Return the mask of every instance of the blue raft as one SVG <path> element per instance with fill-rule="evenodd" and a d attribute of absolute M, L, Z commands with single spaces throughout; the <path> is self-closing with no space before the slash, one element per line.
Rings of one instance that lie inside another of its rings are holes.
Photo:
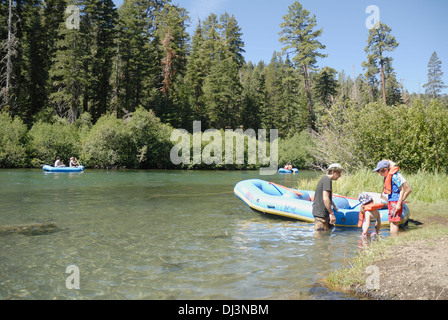
<path fill-rule="evenodd" d="M 296 168 L 292 168 L 294 169 L 290 170 L 283 168 L 279 168 L 278 171 L 280 173 L 297 173 L 300 171 Z"/>
<path fill-rule="evenodd" d="M 43 168 L 44 171 L 51 172 L 81 172 L 85 170 L 85 167 L 83 166 L 71 167 L 55 167 L 47 165 L 44 165 Z"/>
<path fill-rule="evenodd" d="M 295 190 L 266 181 L 257 179 L 241 181 L 234 186 L 234 194 L 255 211 L 268 214 L 307 222 L 314 223 L 314 218 L 312 214 L 312 206 L 313 202 L 311 200 L 314 195 L 315 191 Z M 336 226 L 349 227 L 358 227 L 359 213 L 359 203 L 358 199 L 351 198 L 337 195 L 333 195 L 333 201 L 339 209 L 336 215 Z M 381 218 L 381 227 L 389 226 L 387 204 L 384 208 L 379 210 Z M 405 224 L 408 220 L 410 215 L 410 211 L 406 204 L 403 204 L 403 213 L 400 225 Z M 371 193 L 375 201 L 381 195 Z"/>

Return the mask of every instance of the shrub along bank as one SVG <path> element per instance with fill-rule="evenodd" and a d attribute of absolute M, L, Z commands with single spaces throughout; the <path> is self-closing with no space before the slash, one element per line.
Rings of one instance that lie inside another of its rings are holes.
<path fill-rule="evenodd" d="M 292 161 L 293 166 L 302 169 L 319 167 L 324 169 L 329 163 L 338 162 L 349 171 L 354 172 L 364 168 L 374 167 L 380 159 L 391 159 L 407 172 L 448 172 L 448 106 L 442 101 L 437 100 L 425 101 L 417 99 L 408 105 L 386 106 L 380 103 L 371 103 L 361 107 L 353 102 L 334 104 L 320 115 L 317 132 L 309 131 L 291 132 L 286 136 L 281 136 L 278 141 L 278 158 L 280 167 Z M 245 147 L 245 164 L 229 164 L 185 163 L 175 166 L 170 159 L 170 152 L 177 143 L 170 140 L 174 128 L 158 119 L 152 110 L 139 108 L 122 120 L 111 114 L 103 115 L 93 124 L 91 114 L 83 113 L 73 124 L 62 118 L 49 116 L 34 123 L 29 130 L 20 118 L 11 118 L 6 112 L 0 113 L 0 168 L 40 167 L 44 164 L 52 164 L 58 155 L 66 162 L 72 156 L 76 157 L 88 168 L 141 168 L 220 169 L 258 169 L 261 163 L 250 163 L 247 145 Z M 201 148 L 209 151 L 211 141 L 201 141 Z M 223 160 L 226 148 L 222 146 Z M 193 155 L 193 144 L 189 155 Z M 222 138 L 225 130 L 220 129 Z M 235 152 L 236 142 L 233 146 Z"/>
<path fill-rule="evenodd" d="M 92 117 L 87 113 L 82 114 L 74 124 L 69 123 L 65 118 L 53 117 L 51 121 L 37 121 L 29 130 L 20 118 L 12 118 L 6 113 L 0 113 L 0 168 L 22 168 L 27 167 L 40 168 L 45 164 L 52 165 L 58 155 L 67 166 L 71 156 L 76 157 L 80 163 L 88 168 L 169 169 L 258 169 L 260 165 L 258 158 L 256 163 L 248 161 L 249 157 L 248 138 L 244 143 L 244 163 L 228 164 L 224 162 L 226 150 L 225 139 L 223 139 L 222 152 L 223 163 L 219 164 L 193 163 L 193 156 L 191 162 L 174 165 L 170 158 L 170 152 L 179 141 L 171 141 L 171 135 L 174 128 L 161 122 L 152 111 L 140 108 L 124 119 L 118 119 L 115 115 L 109 114 L 101 116 L 96 123 L 92 124 Z M 311 137 L 308 133 L 304 132 L 289 139 L 279 139 L 279 155 L 280 165 L 292 160 L 298 168 L 305 168 L 306 164 L 312 162 L 312 158 L 305 148 L 311 143 Z M 202 152 L 211 142 L 201 141 Z M 233 144 L 234 158 L 236 155 L 237 143 L 235 139 Z M 193 155 L 193 142 L 190 146 L 190 154 Z M 270 148 L 268 141 L 266 146 L 268 155 Z M 221 136 L 225 136 L 224 130 L 220 130 Z M 193 134 L 189 133 L 191 142 Z M 254 141 L 258 146 L 260 141 Z"/>

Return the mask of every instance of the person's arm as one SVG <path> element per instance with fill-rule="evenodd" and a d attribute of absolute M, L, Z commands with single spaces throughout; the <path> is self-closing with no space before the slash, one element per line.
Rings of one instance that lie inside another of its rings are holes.
<path fill-rule="evenodd" d="M 331 203 L 332 205 L 330 198 L 330 191 L 323 191 L 323 198 L 324 204 L 327 210 L 330 214 L 334 214 L 333 213 L 331 206 Z"/>
<path fill-rule="evenodd" d="M 365 214 L 365 219 L 362 228 L 362 232 L 366 237 L 369 228 L 370 228 L 371 211 L 366 211 Z"/>
<path fill-rule="evenodd" d="M 397 211 L 401 209 L 402 208 L 402 204 L 411 192 L 412 191 L 410 185 L 406 182 L 404 183 L 403 183 L 402 187 L 398 188 L 400 189 L 400 193 L 398 202 L 396 208 Z"/>
<path fill-rule="evenodd" d="M 330 214 L 330 223 L 333 224 L 336 222 L 336 218 L 331 207 L 332 202 L 330 199 L 330 191 L 323 191 L 323 198 L 324 204 L 327 210 Z"/>
<path fill-rule="evenodd" d="M 381 217 L 378 211 L 377 212 L 377 216 L 376 231 L 378 235 L 381 227 Z"/>

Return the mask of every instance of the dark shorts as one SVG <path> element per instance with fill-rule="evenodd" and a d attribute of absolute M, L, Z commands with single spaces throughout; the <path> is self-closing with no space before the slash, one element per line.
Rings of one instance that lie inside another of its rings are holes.
<path fill-rule="evenodd" d="M 334 226 L 330 224 L 330 217 L 324 218 L 319 217 L 315 217 L 315 221 L 314 227 L 315 231 L 328 231 L 332 229 L 333 227 Z"/>

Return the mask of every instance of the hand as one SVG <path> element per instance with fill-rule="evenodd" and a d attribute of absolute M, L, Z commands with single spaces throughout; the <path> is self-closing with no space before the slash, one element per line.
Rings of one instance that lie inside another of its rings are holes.
<path fill-rule="evenodd" d="M 334 225 L 336 223 L 336 219 L 335 215 L 330 215 L 330 224 Z"/>
<path fill-rule="evenodd" d="M 397 205 L 393 203 L 392 202 L 391 206 L 390 215 L 393 218 L 397 217 L 396 216 L 397 209 Z"/>

